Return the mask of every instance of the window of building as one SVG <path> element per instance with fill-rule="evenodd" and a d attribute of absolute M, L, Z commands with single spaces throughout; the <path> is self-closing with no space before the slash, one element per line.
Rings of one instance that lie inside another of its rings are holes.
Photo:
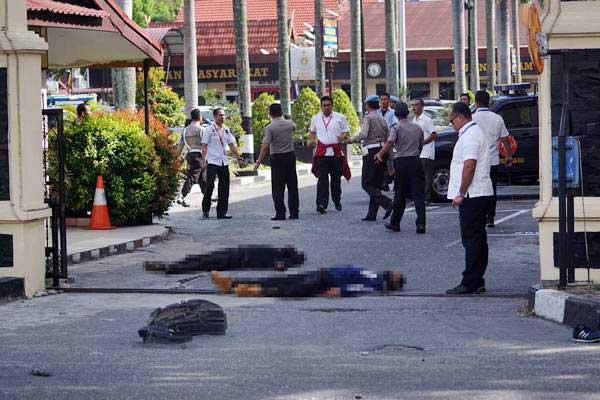
<path fill-rule="evenodd" d="M 343 84 L 342 83 L 341 88 L 348 96 L 351 100 L 351 85 L 349 84 Z"/>
<path fill-rule="evenodd" d="M 386 84 L 384 83 L 380 84 L 376 84 L 376 95 L 378 95 L 378 96 L 386 92 Z"/>
<path fill-rule="evenodd" d="M 430 98 L 431 93 L 430 86 L 430 82 L 417 82 L 413 83 L 408 83 L 408 99 L 423 98 Z"/>
<path fill-rule="evenodd" d="M 439 98 L 443 100 L 454 100 L 456 99 L 455 94 L 455 87 L 454 82 L 440 82 L 439 85 Z"/>

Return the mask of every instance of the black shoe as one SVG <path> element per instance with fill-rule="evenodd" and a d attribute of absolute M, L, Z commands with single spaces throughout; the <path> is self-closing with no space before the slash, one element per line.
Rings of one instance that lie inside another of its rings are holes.
<path fill-rule="evenodd" d="M 324 214 L 328 212 L 326 210 L 323 206 L 319 205 L 318 205 L 316 209 L 316 211 L 320 213 L 320 214 Z"/>
<path fill-rule="evenodd" d="M 209 218 L 209 213 L 207 212 L 203 212 L 202 217 L 202 219 L 209 219 L 210 217 Z"/>
<path fill-rule="evenodd" d="M 488 218 L 486 223 L 486 227 L 489 228 L 494 228 L 495 226 L 494 218 Z"/>
<path fill-rule="evenodd" d="M 474 289 L 466 287 L 467 286 L 460 285 L 452 289 L 447 290 L 446 293 L 450 295 L 454 295 L 473 294 L 480 294 L 485 292 L 486 291 L 485 287 L 481 286 Z"/>
<path fill-rule="evenodd" d="M 286 217 L 285 216 L 281 216 L 275 215 L 277 216 L 271 217 L 272 222 L 273 221 L 279 221 L 286 220 Z"/>
<path fill-rule="evenodd" d="M 422 226 L 417 226 L 416 231 L 417 234 L 425 234 L 426 232 L 425 226 L 421 225 Z"/>
<path fill-rule="evenodd" d="M 212 198 L 211 197 L 211 202 L 215 202 L 214 203 L 218 202 L 218 198 L 216 197 Z"/>
<path fill-rule="evenodd" d="M 233 217 L 229 215 L 220 215 L 222 216 L 217 216 L 217 219 L 230 219 Z"/>
<path fill-rule="evenodd" d="M 396 232 L 400 232 L 401 231 L 400 226 L 393 225 L 389 223 L 387 223 L 384 225 L 386 229 Z"/>
<path fill-rule="evenodd" d="M 177 204 L 179 204 L 184 207 L 190 207 L 190 204 L 184 199 L 182 198 L 177 200 Z"/>
<path fill-rule="evenodd" d="M 360 219 L 363 221 L 376 221 L 376 218 L 374 217 L 367 216 Z"/>
<path fill-rule="evenodd" d="M 384 220 L 388 218 L 392 214 L 393 210 L 393 207 L 391 203 L 390 206 L 386 209 L 384 214 L 383 217 Z"/>
<path fill-rule="evenodd" d="M 341 203 L 337 203 L 336 205 L 335 203 L 335 209 L 338 211 L 342 211 L 342 207 Z"/>
<path fill-rule="evenodd" d="M 289 217 L 290 220 L 295 220 L 299 219 L 299 215 L 297 214 L 291 214 Z"/>

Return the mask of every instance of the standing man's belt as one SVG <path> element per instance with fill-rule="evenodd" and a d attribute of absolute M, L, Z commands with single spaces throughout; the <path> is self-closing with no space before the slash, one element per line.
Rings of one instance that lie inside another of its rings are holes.
<path fill-rule="evenodd" d="M 383 141 L 382 142 L 372 144 L 364 145 L 362 147 L 363 150 L 367 150 L 369 149 L 383 147 L 384 145 Z"/>

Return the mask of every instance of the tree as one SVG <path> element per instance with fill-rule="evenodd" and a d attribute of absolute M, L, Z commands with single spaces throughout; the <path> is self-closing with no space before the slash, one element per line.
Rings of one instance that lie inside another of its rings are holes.
<path fill-rule="evenodd" d="M 185 111 L 186 117 L 189 117 L 192 109 L 198 105 L 198 89 L 197 66 L 197 47 L 196 38 L 195 9 L 194 0 L 185 0 L 184 7 L 184 45 L 185 49 L 184 54 L 184 85 Z"/>
<path fill-rule="evenodd" d="M 333 93 L 334 111 L 338 112 L 344 115 L 349 123 L 350 129 L 350 134 L 354 134 L 358 131 L 359 125 L 359 119 L 350 99 L 344 90 L 337 88 Z"/>
<path fill-rule="evenodd" d="M 520 54 L 519 31 L 519 27 L 520 23 L 519 18 L 519 9 L 521 1 L 519 0 L 511 0 L 511 25 L 512 45 L 515 52 L 515 62 L 516 66 L 515 77 L 515 82 L 517 83 L 521 82 L 521 61 Z"/>
<path fill-rule="evenodd" d="M 351 42 L 351 92 L 352 102 L 357 112 L 362 114 L 362 73 L 363 75 L 361 56 L 362 43 L 361 38 L 361 0 L 350 0 L 350 6 L 351 20 L 350 24 L 351 28 L 350 36 Z"/>
<path fill-rule="evenodd" d="M 324 95 L 325 89 L 325 67 L 323 45 L 323 0 L 315 0 L 314 5 L 315 9 L 314 13 L 315 17 L 314 24 L 314 35 L 315 57 L 315 63 L 316 73 L 315 77 L 316 83 L 316 92 L 319 97 Z"/>
<path fill-rule="evenodd" d="M 310 125 L 311 118 L 320 111 L 320 99 L 313 90 L 307 87 L 302 90 L 295 101 L 292 106 L 292 119 L 296 126 L 296 129 L 294 135 L 294 139 L 303 142 L 308 136 L 308 132 Z"/>
<path fill-rule="evenodd" d="M 458 96 L 466 91 L 465 72 L 465 57 L 464 34 L 464 5 L 463 0 L 452 0 L 453 41 L 455 72 L 455 97 L 458 98 Z"/>
<path fill-rule="evenodd" d="M 258 96 L 252 105 L 252 130 L 254 134 L 254 152 L 259 152 L 264 134 L 264 128 L 270 123 L 269 112 L 269 106 L 275 102 L 275 98 L 271 94 L 264 92 Z"/>
<path fill-rule="evenodd" d="M 385 44 L 386 52 L 385 56 L 386 62 L 386 87 L 389 94 L 397 96 L 398 94 L 398 58 L 396 34 L 397 32 L 395 9 L 394 4 L 396 0 L 385 0 Z"/>
<path fill-rule="evenodd" d="M 284 116 L 289 116 L 291 111 L 290 108 L 290 81 L 289 58 L 289 39 L 288 28 L 287 5 L 287 0 L 277 0 L 278 30 L 278 47 L 279 69 L 279 78 L 280 100 Z"/>
<path fill-rule="evenodd" d="M 146 27 L 151 22 L 169 22 L 175 20 L 176 17 L 182 6 L 182 0 L 133 0 L 133 19 L 139 26 Z"/>
<path fill-rule="evenodd" d="M 169 127 L 182 126 L 185 120 L 185 116 L 182 112 L 183 102 L 179 95 L 173 91 L 170 87 L 166 85 L 164 81 L 165 77 L 165 71 L 161 68 L 150 68 L 148 78 L 148 91 L 150 110 L 159 121 Z M 136 103 L 139 108 L 144 107 L 143 80 L 143 75 L 140 73 L 137 78 Z"/>
<path fill-rule="evenodd" d="M 495 0 L 486 0 L 486 53 L 487 71 L 487 90 L 493 90 L 496 81 L 495 68 L 496 63 L 495 50 L 495 27 L 496 23 L 495 8 Z"/>
<path fill-rule="evenodd" d="M 135 110 L 136 78 L 135 68 L 113 68 L 111 71 L 111 75 L 113 95 L 113 103 L 116 109 L 124 109 Z M 117 0 L 118 4 L 127 16 L 132 17 L 133 0 Z"/>
<path fill-rule="evenodd" d="M 472 0 L 472 6 L 468 9 L 469 17 L 469 27 L 468 25 L 470 39 L 469 46 L 469 67 L 470 75 L 469 73 L 470 80 L 468 83 L 470 90 L 475 91 L 479 90 L 480 86 L 479 65 L 477 31 L 478 33 L 477 24 L 477 0 Z"/>
<path fill-rule="evenodd" d="M 508 0 L 497 0 L 497 16 L 498 38 L 498 62 L 499 66 L 498 77 L 498 82 L 501 84 L 505 84 L 510 83 L 510 68 L 511 64 L 510 62 L 509 39 L 509 5 Z"/>

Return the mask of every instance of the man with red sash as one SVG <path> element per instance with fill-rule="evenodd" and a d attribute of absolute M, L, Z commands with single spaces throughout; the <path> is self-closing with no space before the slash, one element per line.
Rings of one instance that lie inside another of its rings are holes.
<path fill-rule="evenodd" d="M 344 171 L 344 176 L 349 180 L 349 169 L 343 170 L 345 156 L 341 148 L 340 143 L 348 138 L 349 130 L 349 125 L 344 115 L 333 111 L 333 99 L 329 96 L 322 96 L 321 101 L 321 112 L 311 118 L 309 141 L 317 145 L 313 160 L 314 172 L 318 178 L 316 202 L 317 212 L 325 215 L 329 200 L 329 187 L 331 187 L 331 197 L 336 210 L 341 211 L 341 177 Z"/>

